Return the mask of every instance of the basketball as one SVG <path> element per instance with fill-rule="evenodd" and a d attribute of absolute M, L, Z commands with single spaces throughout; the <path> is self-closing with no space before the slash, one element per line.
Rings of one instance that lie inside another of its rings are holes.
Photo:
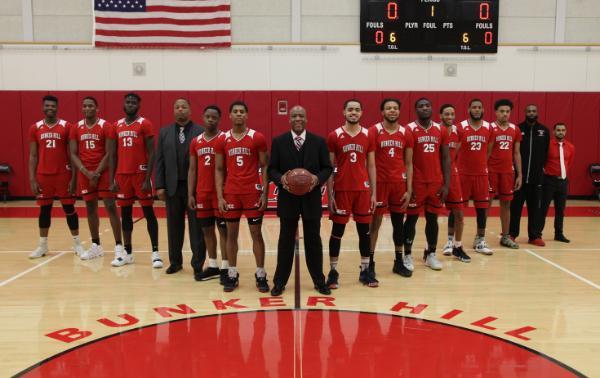
<path fill-rule="evenodd" d="M 288 187 L 288 191 L 293 194 L 301 196 L 309 192 L 311 188 L 312 184 L 312 176 L 310 172 L 305 169 L 301 168 L 297 168 L 290 171 L 287 175 Z"/>

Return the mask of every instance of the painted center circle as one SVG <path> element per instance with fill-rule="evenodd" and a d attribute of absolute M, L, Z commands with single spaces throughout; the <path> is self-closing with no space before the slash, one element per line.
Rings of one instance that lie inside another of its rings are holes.
<path fill-rule="evenodd" d="M 479 376 L 493 377 L 498 376 L 574 376 L 573 372 L 545 356 L 506 341 L 494 337 L 445 324 L 390 315 L 345 311 L 258 311 L 205 316 L 174 321 L 135 329 L 88 343 L 58 355 L 28 370 L 25 376 L 75 376 L 114 377 L 118 376 L 273 377 L 322 377 Z"/>

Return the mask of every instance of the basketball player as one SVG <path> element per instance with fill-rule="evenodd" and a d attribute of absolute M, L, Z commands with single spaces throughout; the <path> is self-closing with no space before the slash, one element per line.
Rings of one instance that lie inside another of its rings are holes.
<path fill-rule="evenodd" d="M 75 197 L 76 176 L 69 163 L 68 138 L 71 126 L 67 121 L 57 118 L 58 98 L 48 95 L 43 97 L 42 101 L 45 118 L 32 125 L 29 130 L 29 178 L 31 190 L 36 197 L 40 211 L 38 221 L 40 238 L 38 247 L 30 254 L 29 258 L 41 258 L 48 252 L 48 245 L 47 241 L 51 220 L 52 205 L 55 197 L 59 199 L 62 205 L 73 240 L 76 255 L 82 255 L 84 251 L 79 236 L 78 223 L 78 216 L 74 207 Z"/>
<path fill-rule="evenodd" d="M 116 166 L 116 176 L 114 180 L 111 179 L 112 186 L 111 190 L 117 193 L 117 202 L 121 209 L 121 217 L 125 251 L 119 251 L 111 263 L 115 267 L 133 263 L 131 235 L 133 230 L 133 220 L 132 216 L 133 204 L 136 198 L 141 205 L 147 226 L 147 230 L 151 241 L 152 253 L 151 261 L 153 268 L 162 268 L 163 264 L 158 249 L 158 224 L 153 208 L 153 199 L 151 178 L 153 170 L 154 158 L 154 133 L 152 123 L 147 119 L 138 115 L 141 99 L 137 93 L 129 93 L 124 96 L 124 108 L 125 118 L 120 119 L 114 127 L 115 137 L 117 141 Z"/>
<path fill-rule="evenodd" d="M 486 255 L 492 255 L 493 251 L 488 246 L 485 240 L 485 234 L 487 218 L 487 210 L 489 206 L 489 185 L 487 161 L 491 138 L 491 129 L 489 123 L 483 120 L 484 110 L 482 101 L 478 99 L 472 99 L 469 104 L 469 118 L 463 121 L 458 129 L 460 147 L 458 153 L 459 172 L 464 204 L 468 207 L 468 201 L 472 199 L 476 210 L 477 226 L 477 233 L 473 245 L 476 252 Z"/>
<path fill-rule="evenodd" d="M 208 267 L 200 273 L 198 279 L 203 281 L 219 277 L 222 285 L 227 275 L 229 266 L 227 258 L 226 243 L 226 226 L 224 218 L 218 208 L 218 201 L 215 192 L 215 145 L 222 132 L 218 129 L 221 116 L 221 109 L 211 104 L 204 109 L 204 133 L 193 139 L 190 145 L 190 164 L 188 174 L 188 204 L 190 208 L 196 210 L 196 215 L 198 219 L 198 223 L 202 229 L 208 253 Z M 215 222 L 218 229 L 221 254 L 221 270 L 217 263 L 217 239 L 215 231 Z"/>
<path fill-rule="evenodd" d="M 248 107 L 243 101 L 235 101 L 230 106 L 229 112 L 233 125 L 232 129 L 225 133 L 217 140 L 215 148 L 215 162 L 216 166 L 215 179 L 219 208 L 226 220 L 227 238 L 228 275 L 224 283 L 224 292 L 232 292 L 238 285 L 239 274 L 237 268 L 237 263 L 239 224 L 242 214 L 246 215 L 253 245 L 253 250 L 257 267 L 255 276 L 257 289 L 261 292 L 269 292 L 266 270 L 264 269 L 265 247 L 261 229 L 264 211 L 267 205 L 268 181 L 266 168 L 268 161 L 267 145 L 264 135 L 247 127 Z"/>
<path fill-rule="evenodd" d="M 330 218 L 333 222 L 329 245 L 329 252 L 331 269 L 327 279 L 327 286 L 331 289 L 339 289 L 339 275 L 337 268 L 341 242 L 345 229 L 351 214 L 353 215 L 359 238 L 359 247 L 361 258 L 361 265 L 359 277 L 360 282 L 370 287 L 377 287 L 378 283 L 373 272 L 369 271 L 370 252 L 371 246 L 369 230 L 373 212 L 376 206 L 376 183 L 375 146 L 370 143 L 367 129 L 362 127 L 359 122 L 362 115 L 362 105 L 358 100 L 352 99 L 344 103 L 345 124 L 329 134 L 327 141 L 331 162 L 337 169 L 328 181 L 328 198 L 330 214 Z"/>
<path fill-rule="evenodd" d="M 426 98 L 420 98 L 415 103 L 417 120 L 412 122 L 408 126 L 412 133 L 414 146 L 413 151 L 413 195 L 407 211 L 407 218 L 404 225 L 404 265 L 413 272 L 414 266 L 412 255 L 412 247 L 416 232 L 416 226 L 421 208 L 425 210 L 426 223 L 425 230 L 427 242 L 423 258 L 425 265 L 434 270 L 442 270 L 442 265 L 435 256 L 439 232 L 438 221 L 438 215 L 444 212 L 443 205 L 448 193 L 448 187 L 450 183 L 450 161 L 447 142 L 447 133 L 436 123 L 432 121 L 432 106 L 430 100 Z"/>
<path fill-rule="evenodd" d="M 103 119 L 98 117 L 98 107 L 97 100 L 93 97 L 84 97 L 82 104 L 84 119 L 79 121 L 77 125 L 70 129 L 70 146 L 71 160 L 75 169 L 79 170 L 78 179 L 79 190 L 86 204 L 88 224 L 92 240 L 91 247 L 80 256 L 83 261 L 103 256 L 103 249 L 100 243 L 99 229 L 98 198 L 103 199 L 104 205 L 108 213 L 115 242 L 115 254 L 121 254 L 123 249 L 121 238 L 121 225 L 115 203 L 114 195 L 110 190 L 108 166 L 110 158 L 110 152 L 115 147 L 114 133 L 110 124 Z M 113 165 L 110 169 L 115 170 Z"/>
<path fill-rule="evenodd" d="M 496 114 L 496 121 L 491 124 L 492 129 L 491 152 L 488 162 L 489 171 L 490 203 L 496 194 L 500 202 L 500 217 L 502 234 L 500 244 L 506 247 L 515 249 L 519 248 L 518 244 L 509 236 L 510 208 L 514 190 L 519 190 L 522 183 L 522 171 L 520 150 L 521 134 L 520 130 L 513 124 L 508 121 L 514 104 L 509 100 L 505 99 L 501 99 L 495 102 L 494 107 Z"/>
<path fill-rule="evenodd" d="M 375 265 L 373 258 L 380 228 L 384 213 L 389 209 L 393 230 L 393 240 L 395 248 L 395 257 L 393 272 L 405 277 L 412 277 L 412 272 L 405 267 L 403 261 L 403 226 L 404 214 L 412 196 L 412 183 L 413 169 L 412 165 L 413 145 L 412 135 L 409 130 L 398 123 L 402 103 L 397 99 L 388 98 L 381 102 L 380 109 L 384 120 L 368 129 L 370 142 L 375 148 L 375 154 L 377 177 L 377 204 L 370 227 L 371 247 L 370 263 L 369 268 L 371 272 L 375 277 Z"/>
<path fill-rule="evenodd" d="M 460 261 L 468 263 L 472 260 L 464 251 L 462 247 L 462 238 L 464 226 L 463 200 L 462 193 L 456 160 L 456 156 L 459 145 L 459 137 L 457 128 L 454 124 L 455 116 L 455 109 L 453 105 L 449 104 L 443 104 L 440 109 L 440 116 L 443 126 L 445 126 L 448 137 L 448 141 L 449 154 L 451 162 L 451 177 L 448 195 L 445 202 L 446 208 L 450 210 L 448 218 L 448 240 L 443 250 L 444 256 L 454 256 Z"/>

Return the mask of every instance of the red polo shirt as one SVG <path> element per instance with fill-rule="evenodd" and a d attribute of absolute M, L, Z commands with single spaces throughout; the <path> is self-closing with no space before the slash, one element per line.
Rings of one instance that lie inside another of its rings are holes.
<path fill-rule="evenodd" d="M 547 159 L 544 168 L 544 174 L 551 176 L 561 177 L 560 145 L 562 143 L 565 174 L 565 178 L 569 176 L 569 171 L 574 160 L 575 148 L 573 144 L 565 139 L 561 142 L 554 138 L 550 141 Z"/>

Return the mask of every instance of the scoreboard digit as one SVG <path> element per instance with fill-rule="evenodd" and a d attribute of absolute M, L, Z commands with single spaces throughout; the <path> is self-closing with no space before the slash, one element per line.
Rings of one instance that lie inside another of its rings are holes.
<path fill-rule="evenodd" d="M 362 52 L 399 52 L 414 53 L 418 52 L 435 53 L 497 53 L 499 9 L 499 0 L 361 0 L 360 33 Z"/>

